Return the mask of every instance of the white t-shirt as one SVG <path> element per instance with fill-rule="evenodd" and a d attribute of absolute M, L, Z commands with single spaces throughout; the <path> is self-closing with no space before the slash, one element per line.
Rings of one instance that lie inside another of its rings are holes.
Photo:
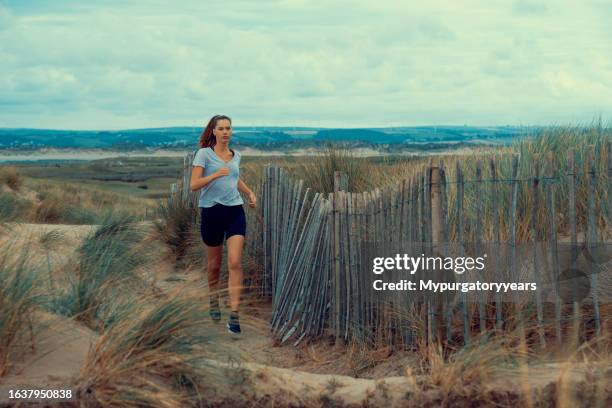
<path fill-rule="evenodd" d="M 194 158 L 192 165 L 204 167 L 204 177 L 211 175 L 224 167 L 229 167 L 229 174 L 215 179 L 200 190 L 199 207 L 211 207 L 218 203 L 227 206 L 232 206 L 244 204 L 242 197 L 237 187 L 239 176 L 239 167 L 241 158 L 241 154 L 237 151 L 230 149 L 235 154 L 229 162 L 225 162 L 215 153 L 211 147 L 199 149 Z"/>

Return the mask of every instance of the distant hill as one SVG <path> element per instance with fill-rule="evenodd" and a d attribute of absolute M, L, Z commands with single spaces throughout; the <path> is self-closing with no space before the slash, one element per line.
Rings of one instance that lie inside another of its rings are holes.
<path fill-rule="evenodd" d="M 265 149 L 272 148 L 295 148 L 316 146 L 329 142 L 380 148 L 388 144 L 398 144 L 417 147 L 424 144 L 431 146 L 436 143 L 465 145 L 486 144 L 504 144 L 537 129 L 521 127 L 420 126 L 410 127 L 344 129 L 309 128 L 303 127 L 235 127 L 232 141 L 234 145 Z M 0 128 L 0 149 L 81 148 L 95 148 L 119 150 L 134 150 L 166 148 L 183 148 L 197 145 L 202 128 L 193 127 L 171 127 L 167 128 L 136 129 L 113 131 L 95 131 L 10 128 Z"/>

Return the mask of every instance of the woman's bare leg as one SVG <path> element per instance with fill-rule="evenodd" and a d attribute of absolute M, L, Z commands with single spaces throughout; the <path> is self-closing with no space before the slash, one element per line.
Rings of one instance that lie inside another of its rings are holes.
<path fill-rule="evenodd" d="M 243 283 L 242 255 L 244 240 L 244 235 L 233 235 L 227 239 L 228 264 L 229 278 L 228 287 L 229 291 L 230 307 L 232 311 L 238 311 L 240 302 L 240 296 Z"/>
<path fill-rule="evenodd" d="M 223 248 L 222 244 L 218 246 L 212 247 L 205 244 L 206 251 L 207 257 L 207 271 L 209 291 L 211 298 L 214 297 L 218 298 L 220 269 L 222 258 L 222 254 Z"/>

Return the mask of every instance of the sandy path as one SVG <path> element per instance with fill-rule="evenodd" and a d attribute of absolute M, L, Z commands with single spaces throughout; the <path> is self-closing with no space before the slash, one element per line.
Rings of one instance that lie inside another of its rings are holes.
<path fill-rule="evenodd" d="M 17 352 L 21 358 L 13 361 L 18 361 L 10 370 L 10 375 L 2 379 L 5 384 L 33 384 L 66 385 L 74 374 L 78 372 L 86 356 L 90 346 L 97 340 L 98 335 L 82 325 L 68 318 L 39 310 L 33 315 L 34 350 L 30 347 L 29 336 L 24 333 L 22 343 Z"/>
<path fill-rule="evenodd" d="M 73 390 L 70 385 L 78 374 L 90 348 L 98 338 L 97 334 L 71 319 L 39 310 L 34 313 L 32 321 L 32 332 L 35 346 L 31 347 L 31 333 L 22 333 L 11 358 L 15 363 L 4 377 L 0 378 L 0 406 L 14 406 L 14 401 L 9 399 L 8 389 L 28 389 Z"/>

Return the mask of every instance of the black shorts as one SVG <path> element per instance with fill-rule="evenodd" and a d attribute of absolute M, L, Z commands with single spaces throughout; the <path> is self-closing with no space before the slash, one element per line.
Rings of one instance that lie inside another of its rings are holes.
<path fill-rule="evenodd" d="M 210 208 L 201 207 L 201 220 L 200 229 L 203 242 L 209 246 L 217 246 L 222 244 L 225 236 L 226 239 L 233 235 L 245 235 L 246 231 L 246 220 L 243 205 L 227 206 L 220 204 L 216 204 Z"/>

